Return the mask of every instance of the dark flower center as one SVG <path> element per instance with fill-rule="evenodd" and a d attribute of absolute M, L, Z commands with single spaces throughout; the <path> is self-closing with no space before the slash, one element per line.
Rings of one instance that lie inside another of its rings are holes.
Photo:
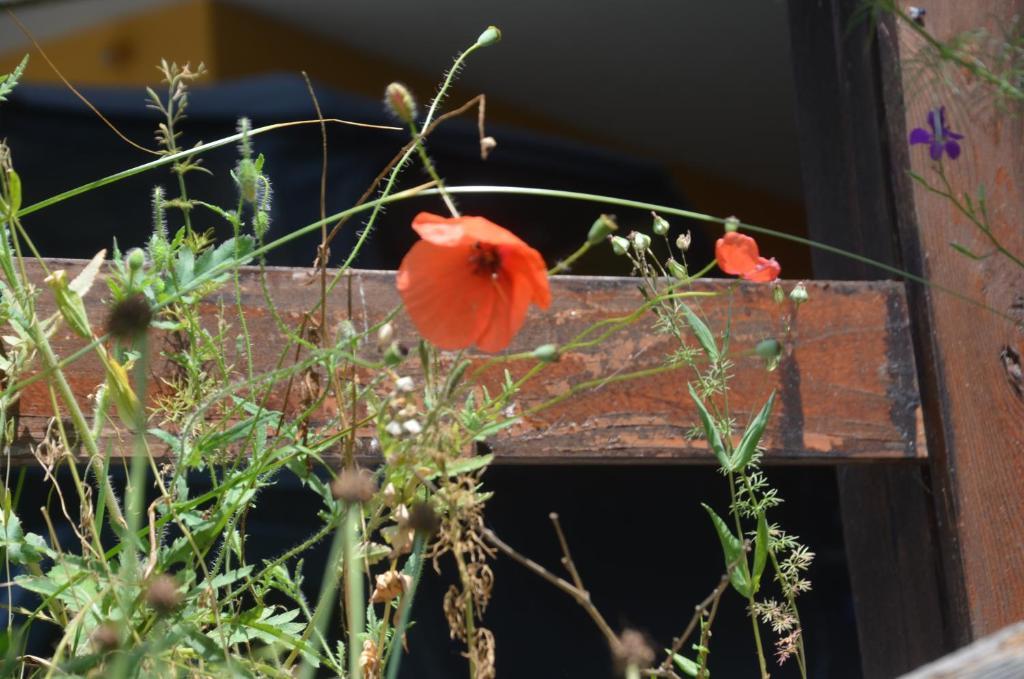
<path fill-rule="evenodd" d="M 475 273 L 482 276 L 492 277 L 496 276 L 500 268 L 501 260 L 497 246 L 476 242 L 473 246 L 469 261 Z"/>

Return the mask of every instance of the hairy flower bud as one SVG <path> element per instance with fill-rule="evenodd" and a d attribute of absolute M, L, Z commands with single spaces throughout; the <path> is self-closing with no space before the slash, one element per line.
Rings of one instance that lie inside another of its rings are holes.
<path fill-rule="evenodd" d="M 602 241 L 608 236 L 618 230 L 618 226 L 613 215 L 601 214 L 591 227 L 588 233 L 587 241 L 592 245 L 596 245 Z"/>
<path fill-rule="evenodd" d="M 106 331 L 117 339 L 128 341 L 146 332 L 152 319 L 152 311 L 148 301 L 142 294 L 136 293 L 116 302 L 111 308 L 106 320 Z"/>
<path fill-rule="evenodd" d="M 165 574 L 161 574 L 151 579 L 146 590 L 146 602 L 152 609 L 160 615 L 166 615 L 172 613 L 181 605 L 182 598 L 176 578 Z"/>
<path fill-rule="evenodd" d="M 415 101 L 406 86 L 398 82 L 392 82 L 386 87 L 385 94 L 385 102 L 388 109 L 396 118 L 408 124 L 413 122 L 417 116 L 417 109 Z"/>
<path fill-rule="evenodd" d="M 365 504 L 371 500 L 376 490 L 376 484 L 372 476 L 367 470 L 346 468 L 334 480 L 331 485 L 332 495 L 337 499 L 350 504 L 355 503 Z"/>
<path fill-rule="evenodd" d="M 409 508 L 408 527 L 427 536 L 433 535 L 438 529 L 440 525 L 440 519 L 436 512 L 430 504 L 426 502 L 417 502 Z"/>
<path fill-rule="evenodd" d="M 254 162 L 248 158 L 243 158 L 239 163 L 235 172 L 236 180 L 242 200 L 248 204 L 256 204 L 258 196 L 258 186 L 260 179 L 260 174 Z"/>

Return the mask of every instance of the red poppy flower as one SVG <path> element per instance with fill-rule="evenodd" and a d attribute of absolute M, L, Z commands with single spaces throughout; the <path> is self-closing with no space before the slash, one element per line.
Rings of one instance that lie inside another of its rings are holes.
<path fill-rule="evenodd" d="M 419 213 L 411 225 L 421 238 L 404 257 L 397 274 L 397 287 L 413 323 L 423 337 L 442 349 L 453 350 L 475 345 L 485 352 L 496 352 L 505 348 L 523 324 L 530 302 L 547 309 L 551 301 L 546 267 L 541 254 L 507 230 L 482 217 L 447 218 L 427 213 Z"/>
<path fill-rule="evenodd" d="M 756 282 L 772 282 L 779 277 L 781 270 L 779 263 L 773 258 L 765 258 L 760 256 L 757 244 L 753 238 L 737 232 L 727 232 L 723 237 L 717 240 L 715 250 L 717 263 L 720 269 L 727 274 L 739 276 L 746 280 Z"/>

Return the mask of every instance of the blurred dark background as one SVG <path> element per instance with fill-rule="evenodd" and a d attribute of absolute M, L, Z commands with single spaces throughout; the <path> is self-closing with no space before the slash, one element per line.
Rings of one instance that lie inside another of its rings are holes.
<path fill-rule="evenodd" d="M 68 78 L 128 137 L 150 147 L 157 114 L 145 108 L 143 85 L 158 87 L 159 58 L 206 63 L 210 74 L 196 86 L 182 130 L 184 145 L 232 134 L 241 115 L 258 125 L 315 116 L 300 70 L 310 73 L 325 116 L 388 123 L 379 99 L 388 81 L 403 80 L 425 101 L 451 58 L 491 22 L 504 29 L 503 43 L 473 55 L 449 102 L 453 106 L 482 91 L 488 94 L 488 131 L 499 143 L 488 162 L 480 161 L 475 116 L 449 122 L 430 137 L 429 151 L 449 183 L 543 186 L 619 196 L 741 218 L 796 234 L 805 235 L 784 3 L 750 0 L 725 3 L 659 1 L 633 6 L 614 0 L 561 4 L 457 0 L 376 2 L 82 0 L 25 4 L 18 12 Z M 631 467 L 497 467 L 487 471 L 490 525 L 512 545 L 556 571 L 559 553 L 547 514 L 560 513 L 585 583 L 613 627 L 628 625 L 648 632 L 656 648 L 670 643 L 724 570 L 716 539 L 699 502 L 726 507 L 725 486 L 712 469 L 687 466 Z M 35 53 L 23 85 L 0 109 L 0 135 L 9 140 L 28 203 L 150 159 L 118 139 L 62 85 Z M 830 468 L 773 468 L 768 471 L 786 499 L 778 518 L 819 555 L 810 575 L 815 588 L 802 599 L 812 677 L 861 676 L 834 474 Z M 496 634 L 499 677 L 610 677 L 607 647 L 585 613 L 567 597 L 506 558 L 497 558 L 495 595 L 484 621 Z M 122 248 L 142 243 L 151 229 L 150 194 L 157 183 L 175 196 L 175 179 L 161 168 L 31 215 L 25 223 L 47 256 L 89 257 L 116 238 Z M 599 212 L 612 210 L 626 229 L 650 225 L 649 214 L 577 202 L 521 197 L 459 196 L 463 212 L 484 214 L 522 235 L 553 262 L 576 249 Z M 255 138 L 275 188 L 272 234 L 278 235 L 318 219 L 320 130 L 308 125 Z M 401 134 L 330 126 L 327 211 L 348 208 L 403 142 Z M 449 580 L 427 569 L 403 677 L 447 677 L 465 674 L 465 661 L 448 637 L 440 602 Z M 284 476 L 247 523 L 254 555 L 271 557 L 314 529 L 318 501 Z M 728 592 L 716 623 L 711 658 L 716 677 L 756 676 L 756 662 L 742 603 Z M 389 206 L 357 266 L 394 269 L 413 239 L 408 223 L 418 210 L 444 211 L 436 197 Z M 230 206 L 237 200 L 228 172 L 237 159 L 231 146 L 203 156 L 211 175 L 190 175 L 191 196 Z M 809 254 L 782 241 L 762 240 L 763 249 L 779 258 L 788 279 L 809 276 Z M 0 69 L 9 69 L 30 47 L 10 23 L 0 23 Z M 625 274 L 624 263 L 601 248 L 576 266 L 576 273 Z M 315 237 L 273 253 L 275 264 L 307 266 L 313 261 Z M 708 261 L 716 230 L 674 219 L 674 227 L 694 230 L 693 261 Z M 332 262 L 345 256 L 360 226 L 353 220 L 332 247 Z M 323 549 L 306 560 L 307 585 L 315 596 Z M 29 477 L 28 499 L 46 494 L 41 478 Z M 425 180 L 415 166 L 404 174 L 405 186 Z M 771 671 L 775 677 L 798 676 L 791 663 Z"/>

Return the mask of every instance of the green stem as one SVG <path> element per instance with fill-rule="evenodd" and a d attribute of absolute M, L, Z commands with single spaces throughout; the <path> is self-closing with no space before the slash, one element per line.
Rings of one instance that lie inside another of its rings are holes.
<path fill-rule="evenodd" d="M 358 552 L 358 529 L 362 513 L 359 504 L 353 503 L 348 505 L 343 526 L 345 562 L 345 587 L 349 645 L 348 657 L 349 663 L 349 679 L 362 679 L 362 668 L 360 662 L 361 647 L 358 640 L 363 634 L 366 603 L 364 593 L 364 586 L 361 562 Z"/>
<path fill-rule="evenodd" d="M 406 566 L 406 573 L 411 577 L 411 583 L 408 589 L 402 596 L 393 636 L 387 652 L 388 656 L 386 666 L 386 679 L 397 679 L 403 652 L 402 647 L 405 634 L 411 616 L 411 612 L 415 594 L 422 571 L 423 559 L 423 552 L 427 541 L 425 535 L 421 532 L 417 532 L 414 541 L 412 552 Z"/>
<path fill-rule="evenodd" d="M 307 643 L 313 633 L 322 639 L 330 616 L 330 610 L 338 584 L 338 571 L 342 563 L 345 539 L 348 523 L 348 515 L 352 513 L 351 508 L 347 507 L 343 516 L 339 517 L 337 526 L 321 581 L 319 596 L 311 618 L 300 640 L 300 644 L 296 645 L 283 663 L 285 670 L 295 661 L 301 646 Z M 309 659 L 304 657 L 298 679 L 313 679 L 316 670 Z"/>

